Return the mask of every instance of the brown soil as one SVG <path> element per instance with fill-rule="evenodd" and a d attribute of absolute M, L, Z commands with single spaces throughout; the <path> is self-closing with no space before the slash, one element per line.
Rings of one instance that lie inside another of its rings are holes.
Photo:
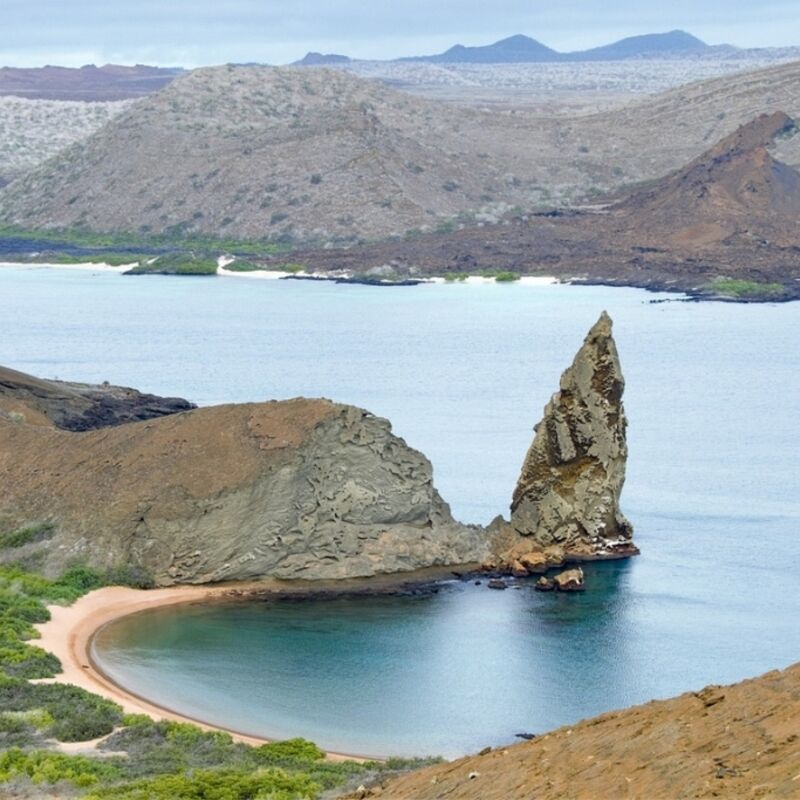
<path fill-rule="evenodd" d="M 800 664 L 730 686 L 713 686 L 664 701 L 657 701 L 607 714 L 560 729 L 527 742 L 425 769 L 396 779 L 359 796 L 395 800 L 618 800 L 680 800 L 684 798 L 726 798 L 733 800 L 800 797 Z"/>

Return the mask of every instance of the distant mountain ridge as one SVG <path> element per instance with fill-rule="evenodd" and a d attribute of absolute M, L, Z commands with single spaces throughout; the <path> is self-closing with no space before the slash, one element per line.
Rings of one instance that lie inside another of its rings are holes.
<path fill-rule="evenodd" d="M 24 97 L 30 99 L 108 101 L 138 98 L 152 93 L 164 87 L 176 77 L 185 71 L 181 68 L 165 68 L 143 65 L 127 66 L 108 64 L 98 67 L 92 64 L 77 68 L 72 68 L 48 65 L 38 68 L 0 67 L 0 95 Z"/>
<path fill-rule="evenodd" d="M 532 63 L 610 61 L 651 57 L 662 58 L 703 55 L 721 51 L 738 52 L 738 48 L 727 45 L 710 45 L 686 31 L 676 29 L 668 32 L 647 34 L 627 37 L 607 45 L 571 52 L 560 52 L 529 36 L 516 34 L 484 46 L 465 46 L 459 43 L 439 54 L 401 57 L 393 60 L 400 62 L 495 64 L 510 63 Z M 305 57 L 293 64 L 309 66 L 328 64 L 347 63 L 355 60 L 343 55 L 324 55 L 310 51 Z"/>

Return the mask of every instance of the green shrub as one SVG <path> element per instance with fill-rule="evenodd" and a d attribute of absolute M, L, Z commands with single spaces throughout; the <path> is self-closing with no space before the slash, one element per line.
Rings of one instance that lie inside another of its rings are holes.
<path fill-rule="evenodd" d="M 79 787 L 89 787 L 101 780 L 113 780 L 119 778 L 121 773 L 117 765 L 109 760 L 66 755 L 44 750 L 25 752 L 17 747 L 0 753 L 0 784 L 17 777 L 28 777 L 33 784 L 53 784 L 63 781 L 68 781 Z"/>
<path fill-rule="evenodd" d="M 54 721 L 46 731 L 47 735 L 62 741 L 85 741 L 109 734 L 122 720 L 121 709 L 114 703 L 75 686 L 62 684 L 32 684 L 22 680 L 6 678 L 0 682 L 0 707 L 6 712 L 24 712 L 35 710 L 47 713 Z"/>
<path fill-rule="evenodd" d="M 316 762 L 325 759 L 325 753 L 314 743 L 301 738 L 296 738 L 288 740 L 273 742 L 260 746 L 254 750 L 260 762 L 264 764 L 280 765 Z"/>
<path fill-rule="evenodd" d="M 520 280 L 520 275 L 516 273 L 508 271 L 499 271 L 494 276 L 496 282 L 512 282 Z"/>
<path fill-rule="evenodd" d="M 319 796 L 320 787 L 306 776 L 289 774 L 279 769 L 269 769 L 253 773 L 225 769 L 200 771 L 190 774 L 161 776 L 120 786 L 97 790 L 85 796 L 85 800 L 172 800 L 308 800 Z"/>
<path fill-rule="evenodd" d="M 743 300 L 779 300 L 785 298 L 787 294 L 785 287 L 779 283 L 762 283 L 740 279 L 718 278 L 709 283 L 708 288 L 715 294 Z"/>
<path fill-rule="evenodd" d="M 132 565 L 120 565 L 109 569 L 103 577 L 104 585 L 125 586 L 140 589 L 149 589 L 155 587 L 155 582 L 153 576 L 143 567 Z"/>
<path fill-rule="evenodd" d="M 462 282 L 466 281 L 469 276 L 469 274 L 465 272 L 449 272 L 444 275 L 445 281 L 450 282 Z"/>
<path fill-rule="evenodd" d="M 21 547 L 27 544 L 42 541 L 51 538 L 55 530 L 55 526 L 51 523 L 42 523 L 40 524 L 26 527 L 5 533 L 0 535 L 0 548 L 16 548 Z"/>

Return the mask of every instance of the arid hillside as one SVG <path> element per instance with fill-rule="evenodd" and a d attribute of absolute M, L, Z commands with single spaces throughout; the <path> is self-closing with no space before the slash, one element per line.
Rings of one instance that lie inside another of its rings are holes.
<path fill-rule="evenodd" d="M 0 186 L 32 169 L 76 142 L 84 140 L 118 114 L 122 112 L 129 102 L 78 102 L 22 99 L 17 97 L 0 97 Z"/>
<path fill-rule="evenodd" d="M 786 669 L 728 686 L 711 686 L 673 698 L 606 714 L 539 736 L 534 740 L 414 772 L 353 796 L 358 798 L 379 797 L 383 800 L 560 800 L 697 800 L 701 798 L 724 798 L 728 800 L 787 800 L 800 796 L 800 663 Z"/>
<path fill-rule="evenodd" d="M 492 222 L 514 207 L 523 210 L 584 200 L 606 190 L 659 177 L 686 164 L 718 140 L 762 112 L 782 110 L 800 116 L 800 62 L 693 84 L 612 111 L 575 117 L 483 112 L 426 101 L 332 69 L 221 67 L 197 70 L 133 106 L 84 142 L 75 145 L 0 192 L 0 221 L 41 228 L 85 226 L 91 229 L 189 232 L 293 241 L 350 242 L 461 222 Z M 778 155 L 789 164 L 800 163 L 800 147 L 793 142 L 778 147 Z"/>

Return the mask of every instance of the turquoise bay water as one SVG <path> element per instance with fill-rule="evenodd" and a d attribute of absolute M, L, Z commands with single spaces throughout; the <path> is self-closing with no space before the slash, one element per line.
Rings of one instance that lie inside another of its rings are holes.
<path fill-rule="evenodd" d="M 395 431 L 433 460 L 437 486 L 463 521 L 485 522 L 505 510 L 536 420 L 590 325 L 604 307 L 612 316 L 627 383 L 630 459 L 623 504 L 643 555 L 626 563 L 590 565 L 590 591 L 578 598 L 536 594 L 527 586 L 499 593 L 471 584 L 453 584 L 431 597 L 250 604 L 164 611 L 136 617 L 106 630 L 98 642 L 102 666 L 134 691 L 194 716 L 255 733 L 307 736 L 330 748 L 374 754 L 432 752 L 452 755 L 580 719 L 600 711 L 787 666 L 800 657 L 800 594 L 797 590 L 800 452 L 800 304 L 757 306 L 650 302 L 655 296 L 636 290 L 597 287 L 439 286 L 398 289 L 221 278 L 128 277 L 77 271 L 0 269 L 0 363 L 44 376 L 119 383 L 208 403 L 319 395 L 360 405 L 392 420 Z"/>

